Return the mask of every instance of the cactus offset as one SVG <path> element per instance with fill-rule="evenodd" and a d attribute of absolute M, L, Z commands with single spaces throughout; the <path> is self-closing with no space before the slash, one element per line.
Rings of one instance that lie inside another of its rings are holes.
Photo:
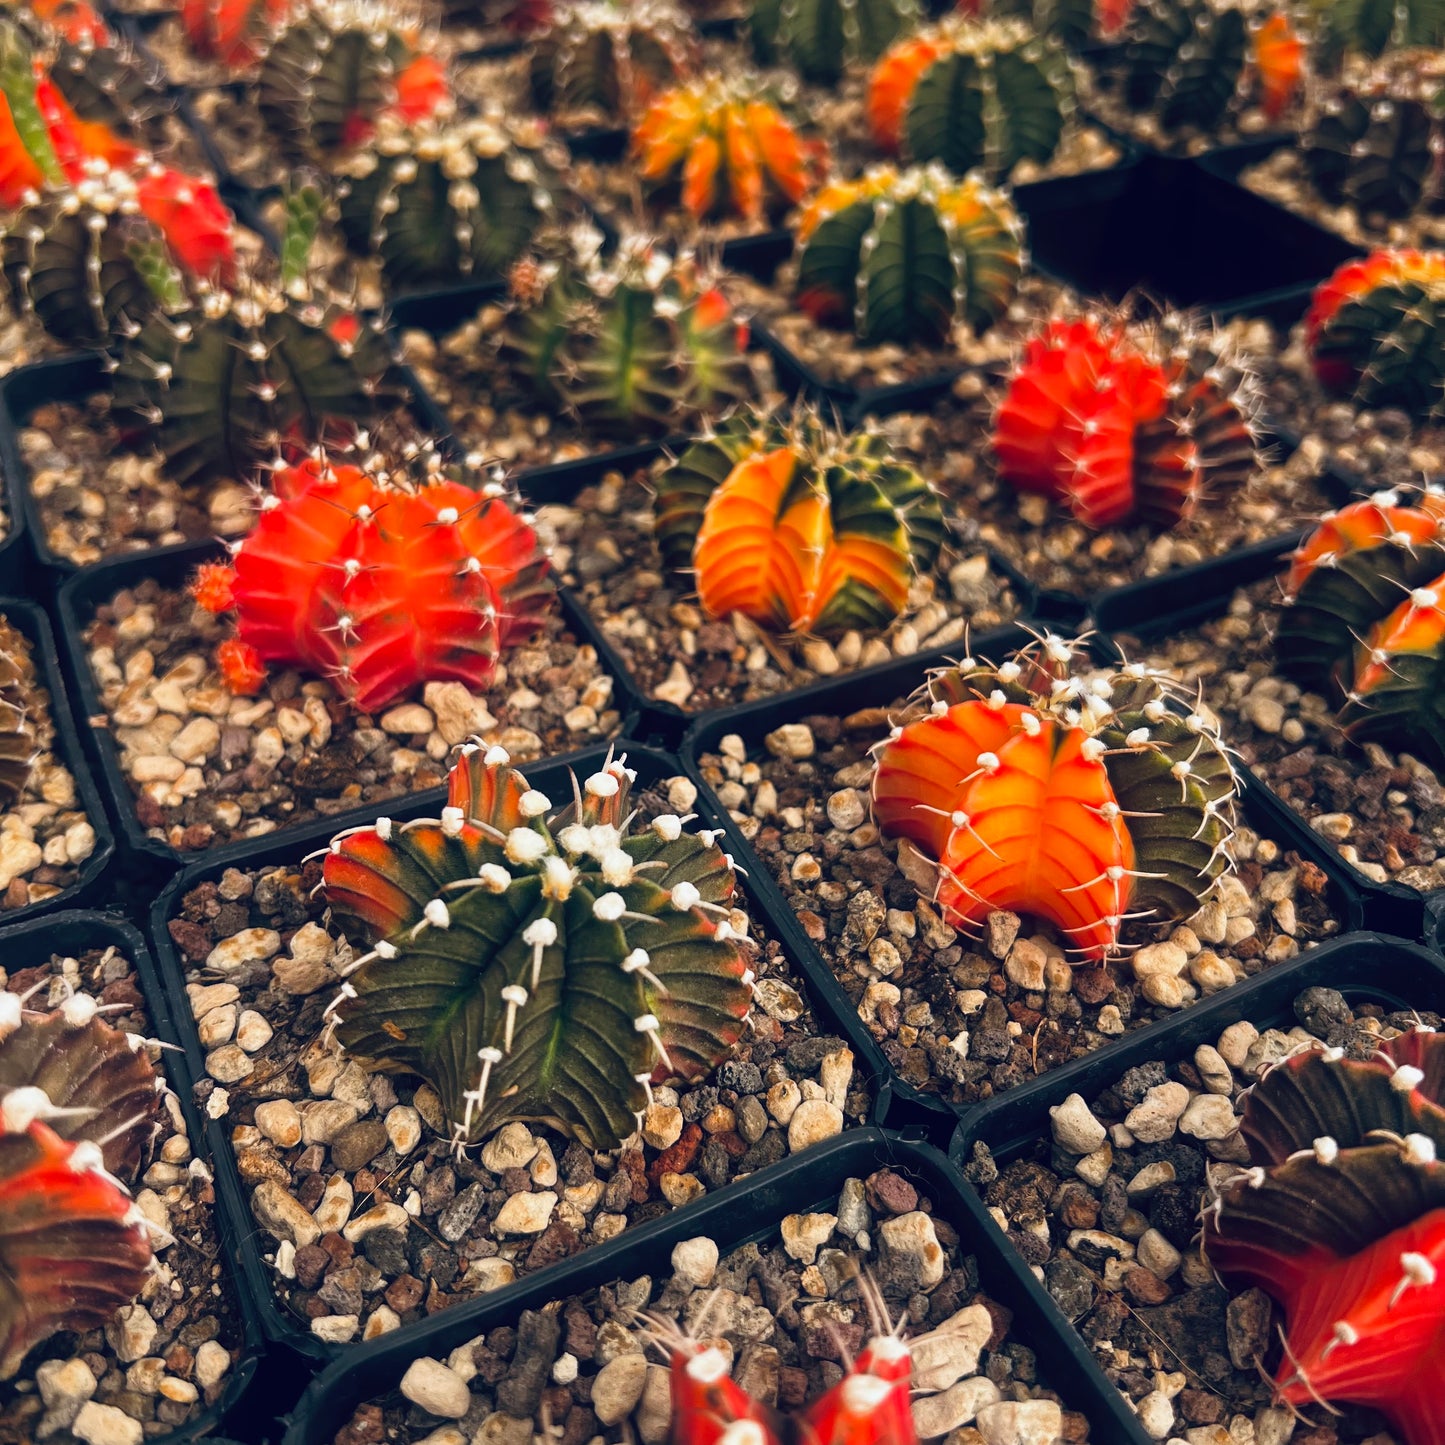
<path fill-rule="evenodd" d="M 900 41 L 885 54 L 873 71 L 868 94 L 868 117 L 875 143 L 889 153 L 902 153 L 914 161 L 937 161 L 959 175 L 978 168 L 993 178 L 1006 178 L 1020 161 L 1047 163 L 1058 149 L 1067 117 L 1074 108 L 1072 74 L 1059 42 L 1043 40 L 1021 21 L 972 22 L 957 17 Z"/>
<path fill-rule="evenodd" d="M 1000 318 L 1014 297 L 1022 268 L 1022 225 L 1007 198 L 974 175 L 957 180 L 939 165 L 899 170 L 877 167 L 858 180 L 827 184 L 810 199 L 798 223 L 798 305 L 821 324 L 850 327 L 865 341 L 944 345 L 960 324 L 980 333 Z"/>
<path fill-rule="evenodd" d="M 746 80 L 713 75 L 676 88 L 656 98 L 633 131 L 631 151 L 643 183 L 660 203 L 676 200 L 698 221 L 734 215 L 752 222 L 778 217 L 799 201 L 824 170 L 826 151 L 821 143 L 803 140 L 780 112 Z"/>
<path fill-rule="evenodd" d="M 712 618 L 739 612 L 769 629 L 836 635 L 854 628 L 869 634 L 885 629 L 905 608 L 913 578 L 935 566 L 945 533 L 939 502 L 922 475 L 891 458 L 883 437 L 871 432 L 844 434 L 827 427 L 814 413 L 800 412 L 789 420 L 748 409 L 723 421 L 714 432 L 693 443 L 657 482 L 655 533 L 665 566 L 695 574 L 701 607 Z"/>
<path fill-rule="evenodd" d="M 1445 251 L 1381 250 L 1362 260 L 1348 262 L 1317 289 L 1306 323 L 1306 341 L 1317 376 L 1329 391 L 1352 393 L 1358 404 L 1373 408 L 1396 407 L 1421 417 L 1445 413 Z"/>
<path fill-rule="evenodd" d="M 0 615 L 0 812 L 15 805 L 29 783 L 36 753 L 36 716 L 40 709 L 37 678 L 29 641 Z"/>
<path fill-rule="evenodd" d="M 625 237 L 610 259 L 587 254 L 560 264 L 524 261 L 513 272 L 513 305 L 503 327 L 500 350 L 511 371 L 538 402 L 565 411 L 591 432 L 666 434 L 735 403 L 753 392 L 752 377 L 744 355 L 744 328 L 721 293 L 709 283 L 690 253 L 675 258 L 644 237 Z"/>
<path fill-rule="evenodd" d="M 1021 490 L 1039 492 L 1063 504 L 1082 524 L 1097 529 L 1136 521 L 1163 530 L 1188 519 L 1204 501 L 1227 499 L 1245 484 L 1261 460 L 1253 426 L 1257 402 L 1254 379 L 1223 333 L 1196 327 L 1188 318 L 1171 314 L 1150 325 L 1101 324 L 1091 317 L 1052 321 L 1029 343 L 996 413 L 993 443 L 1000 477 Z"/>
<path fill-rule="evenodd" d="M 537 631 L 554 596 L 547 563 L 535 533 L 507 504 L 500 482 L 449 475 L 435 456 L 423 453 L 388 471 L 374 458 L 360 466 L 315 459 L 277 471 L 254 531 L 235 547 L 228 576 L 204 569 L 193 595 L 212 611 L 236 610 L 238 644 L 222 673 L 236 687 L 244 664 L 298 666 L 315 676 L 329 678 L 360 711 L 377 711 L 427 682 L 457 680 L 483 689 L 501 653 Z"/>
<path fill-rule="evenodd" d="M 1035 913 L 1055 923 L 1074 950 L 1091 959 L 1118 953 L 1122 926 L 1130 917 L 1169 922 L 1193 914 L 1226 866 L 1236 779 L 1213 724 L 1200 714 L 1172 711 L 1168 679 L 1134 663 L 1116 671 L 1079 669 L 1074 646 L 1049 635 L 1000 666 L 971 659 L 933 675 L 915 700 L 915 717 L 879 746 L 872 792 L 873 816 L 884 836 L 907 839 L 939 868 L 935 900 L 950 924 L 975 930 L 996 908 Z"/>
<path fill-rule="evenodd" d="M 689 833 L 675 815 L 637 827 L 627 794 L 634 774 L 613 759 L 574 789 L 575 801 L 559 812 L 514 769 L 503 749 L 467 746 L 453 769 L 441 820 L 395 825 L 388 820 L 337 838 L 324 860 L 323 887 L 330 907 L 361 920 L 373 943 L 354 965 L 332 1009 L 342 1049 L 378 1068 L 417 1075 L 435 1088 L 459 1149 L 475 1142 L 511 1119 L 547 1122 L 594 1148 L 614 1149 L 637 1128 L 653 1081 L 701 1078 L 732 1051 L 750 1010 L 752 973 L 729 918 L 735 883 L 731 862 L 708 833 Z"/>
<path fill-rule="evenodd" d="M 182 0 L 180 9 L 181 21 L 191 51 L 200 59 L 214 61 L 231 70 L 247 68 L 258 60 L 264 48 L 266 37 L 285 14 L 288 0 Z"/>
<path fill-rule="evenodd" d="M 1445 1353 L 1445 1162 L 1445 1036 L 1421 1028 L 1384 1041 L 1367 1060 L 1345 1058 L 1340 1049 L 1310 1048 L 1272 1067 L 1247 1094 L 1240 1131 L 1250 1162 L 1216 1193 L 1205 1214 L 1203 1246 L 1206 1259 L 1232 1288 L 1257 1287 L 1274 1296 L 1285 1314 L 1284 1357 L 1275 1376 L 1276 1401 L 1287 1407 L 1354 1404 L 1379 1409 L 1406 1445 L 1443 1445 L 1445 1418 L 1438 1405 Z"/>
<path fill-rule="evenodd" d="M 872 64 L 900 35 L 917 25 L 922 12 L 915 0 L 753 0 L 748 11 L 748 27 L 758 58 L 765 63 L 788 63 L 807 80 L 824 85 L 836 85 L 850 63 Z"/>

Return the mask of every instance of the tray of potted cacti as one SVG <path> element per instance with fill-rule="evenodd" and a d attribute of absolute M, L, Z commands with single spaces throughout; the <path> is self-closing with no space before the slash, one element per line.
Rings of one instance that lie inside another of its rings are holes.
<path fill-rule="evenodd" d="M 882 1112 L 867 1054 L 855 1067 L 855 1020 L 801 976 L 721 841 L 693 814 L 697 790 L 669 757 L 629 745 L 519 772 L 499 747 L 467 745 L 455 761 L 446 795 L 407 802 L 391 817 L 347 815 L 284 839 L 235 848 L 185 871 L 157 900 L 151 927 L 171 995 L 194 1016 L 182 1028 L 217 1157 L 218 1186 L 244 1243 L 245 1274 L 272 1337 L 321 1356 L 545 1273 L 547 1277 L 652 1219 L 740 1189 L 738 1181 Z"/>
<path fill-rule="evenodd" d="M 1138 1416 L 1124 1439 L 1202 1438 L 1243 1419 L 1263 1439 L 1321 1417 L 1340 1445 L 1380 1438 L 1423 1445 L 1440 1438 L 1435 1387 L 1440 1255 L 1436 1152 L 1445 1142 L 1439 1090 L 1445 975 L 1438 955 L 1391 937 L 1363 933 L 1335 941 L 1098 1057 L 985 1106 L 962 1122 L 951 1152 L 1019 1258 L 1040 1273 L 1049 1293 Z"/>
<path fill-rule="evenodd" d="M 797 952 L 838 980 L 890 1063 L 897 1096 L 937 1119 L 1024 1083 L 1280 963 L 1354 925 L 1360 908 L 1351 886 L 1319 864 L 1300 823 L 1230 762 L 1231 739 L 1162 672 L 1085 651 L 1049 633 L 1032 640 L 1018 629 L 951 652 L 899 663 L 859 684 L 836 682 L 698 723 L 684 742 L 684 756 L 699 783 L 726 809 L 759 890 L 770 890 Z"/>
<path fill-rule="evenodd" d="M 232 1415 L 257 1366 L 260 1332 L 235 1279 L 236 1236 L 216 1204 L 216 1192 L 184 1057 L 174 1044 L 168 1003 L 141 935 L 126 922 L 96 913 L 73 911 L 0 929 L 5 968 L 0 1010 L 0 1163 L 6 1205 L 0 1227 L 7 1285 L 0 1321 L 4 1390 L 0 1427 L 10 1439 L 153 1440 L 187 1445 Z"/>

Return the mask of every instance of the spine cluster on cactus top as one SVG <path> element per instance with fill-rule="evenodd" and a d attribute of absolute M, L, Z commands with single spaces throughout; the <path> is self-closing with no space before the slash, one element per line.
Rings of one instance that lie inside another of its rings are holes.
<path fill-rule="evenodd" d="M 1318 289 L 1306 321 L 1306 340 L 1318 378 L 1328 390 L 1352 394 L 1361 405 L 1372 408 L 1397 407 L 1421 417 L 1445 413 L 1445 251 L 1381 250 L 1362 260 L 1346 263 Z"/>
<path fill-rule="evenodd" d="M 1247 1095 L 1240 1132 L 1250 1160 L 1206 1208 L 1203 1244 L 1207 1259 L 1230 1287 L 1258 1286 L 1279 1301 L 1287 1320 L 1283 1358 L 1275 1377 L 1276 1399 L 1287 1406 L 1367 1405 L 1380 1411 L 1407 1445 L 1439 1445 L 1445 1423 L 1438 1402 L 1445 1356 L 1445 1162 L 1445 1038 L 1426 1028 L 1385 1040 L 1368 1060 L 1347 1059 L 1339 1049 L 1312 1048 L 1289 1057 L 1266 1073 Z"/>
<path fill-rule="evenodd" d="M 37 677 L 29 643 L 6 619 L 0 616 L 0 811 L 9 809 L 22 794 L 32 774 L 37 742 L 35 725 L 39 701 Z"/>
<path fill-rule="evenodd" d="M 28 1007 L 29 995 L 0 992 L 0 1234 L 0 1264 L 7 1286 L 0 1294 L 0 1379 L 12 1378 L 31 1349 L 62 1330 L 83 1331 L 100 1327 L 141 1292 L 152 1259 L 151 1228 L 127 1190 L 145 1164 L 158 1127 L 163 1080 L 157 1075 L 141 1040 L 116 1031 L 99 1016 L 105 1009 L 89 996 L 74 993 L 50 1013 Z"/>
<path fill-rule="evenodd" d="M 691 445 L 657 482 L 655 534 L 666 566 L 693 573 L 703 611 L 716 618 L 739 613 L 770 629 L 836 635 L 853 628 L 872 634 L 885 628 L 905 609 L 914 577 L 933 568 L 945 536 L 939 501 L 919 472 L 892 459 L 883 437 L 871 432 L 840 434 L 806 411 L 789 418 L 743 410 Z"/>
<path fill-rule="evenodd" d="M 660 95 L 649 107 L 633 131 L 632 150 L 642 181 L 661 203 L 675 198 L 697 221 L 732 215 L 754 222 L 778 216 L 799 202 L 824 169 L 826 152 L 822 144 L 802 139 L 783 115 L 749 80 L 713 75 L 682 85 Z"/>
<path fill-rule="evenodd" d="M 1150 325 L 1107 324 L 1090 317 L 1052 321 L 1030 341 L 997 411 L 993 442 L 1000 477 L 1022 490 L 1038 492 L 1061 503 L 1085 526 L 1100 528 L 1136 521 L 1166 529 L 1190 517 L 1202 502 L 1236 491 L 1245 484 L 1259 462 L 1254 426 L 1256 399 L 1253 377 L 1221 334 L 1197 328 L 1187 318 L 1171 314 Z"/>
<path fill-rule="evenodd" d="M 956 17 L 900 41 L 885 54 L 874 69 L 868 93 L 868 119 L 875 143 L 887 153 L 904 153 L 913 161 L 937 161 L 959 175 L 978 169 L 994 178 L 1006 178 L 1020 161 L 1047 163 L 1060 145 L 1066 119 L 1074 108 L 1072 76 L 1067 58 L 1056 40 L 1044 40 L 1021 21 L 975 22 Z"/>
<path fill-rule="evenodd" d="M 873 63 L 894 40 L 917 24 L 923 12 L 916 0 L 753 0 L 748 9 L 748 25 L 755 52 L 763 63 L 787 63 L 809 82 L 835 86 L 850 63 Z"/>
<path fill-rule="evenodd" d="M 553 596 L 547 564 L 534 531 L 509 507 L 500 481 L 470 486 L 445 474 L 433 457 L 387 472 L 375 461 L 359 466 L 316 460 L 277 471 L 254 531 L 235 547 L 230 568 L 204 568 L 193 594 L 202 607 L 237 613 L 236 642 L 219 658 L 227 681 L 236 691 L 256 691 L 268 662 L 299 666 L 334 683 L 360 710 L 376 711 L 427 681 L 459 680 L 483 688 L 501 652 L 536 631 Z"/>
<path fill-rule="evenodd" d="M 1413 505 L 1404 505 L 1393 492 L 1356 502 L 1326 517 L 1293 557 L 1275 642 L 1278 667 L 1301 685 L 1332 696 L 1339 705 L 1338 721 L 1347 736 L 1357 741 L 1372 740 L 1416 752 L 1435 763 L 1445 759 L 1445 729 L 1441 709 L 1445 667 L 1445 496 L 1425 491 Z"/>
<path fill-rule="evenodd" d="M 330 1009 L 341 1048 L 376 1068 L 419 1076 L 436 1089 L 460 1150 L 511 1120 L 547 1122 L 594 1148 L 613 1149 L 637 1129 L 654 1081 L 701 1078 L 735 1047 L 750 1011 L 752 977 L 732 912 L 734 869 L 711 833 L 687 831 L 685 819 L 666 814 L 640 825 L 627 795 L 635 774 L 613 757 L 573 789 L 573 799 L 560 809 L 512 767 L 505 750 L 468 744 L 453 769 L 441 819 L 398 825 L 386 820 L 335 839 L 324 860 L 323 887 L 328 904 L 366 926 L 371 948 L 357 958 Z"/>
<path fill-rule="evenodd" d="M 1053 921 L 1077 953 L 1095 959 L 1117 953 L 1127 919 L 1177 920 L 1196 911 L 1215 879 L 1226 870 L 1235 785 L 1232 768 L 1213 722 L 1198 712 L 1173 709 L 1168 678 L 1134 663 L 1115 671 L 1081 668 L 1075 645 L 1048 635 L 1000 666 L 970 658 L 932 676 L 915 700 L 913 718 L 877 747 L 872 796 L 874 818 L 885 837 L 907 839 L 938 867 L 935 901 L 951 924 L 974 930 L 997 908 L 1033 913 Z"/>
<path fill-rule="evenodd" d="M 957 325 L 981 332 L 1001 317 L 1015 295 L 1023 264 L 1023 226 L 1007 198 L 974 175 L 960 180 L 933 163 L 900 171 L 890 167 L 876 167 L 858 180 L 829 183 L 809 199 L 798 224 L 798 305 L 821 324 L 851 327 L 864 342 L 939 345 L 949 340 Z"/>

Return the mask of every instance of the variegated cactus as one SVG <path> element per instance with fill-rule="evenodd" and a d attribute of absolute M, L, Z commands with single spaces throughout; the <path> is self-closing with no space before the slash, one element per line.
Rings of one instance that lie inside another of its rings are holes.
<path fill-rule="evenodd" d="M 574 800 L 559 809 L 512 767 L 505 750 L 467 745 L 453 768 L 441 819 L 401 825 L 387 820 L 336 838 L 324 860 L 324 891 L 329 906 L 359 921 L 370 939 L 329 1010 L 341 1048 L 375 1068 L 419 1076 L 438 1092 L 458 1148 L 465 1148 L 511 1119 L 549 1123 L 595 1148 L 612 1149 L 635 1131 L 654 1081 L 701 1078 L 737 1044 L 750 1010 L 752 974 L 730 919 L 735 879 L 731 863 L 709 832 L 688 832 L 683 819 L 667 814 L 641 826 L 628 800 L 634 773 L 612 758 L 574 788 Z"/>

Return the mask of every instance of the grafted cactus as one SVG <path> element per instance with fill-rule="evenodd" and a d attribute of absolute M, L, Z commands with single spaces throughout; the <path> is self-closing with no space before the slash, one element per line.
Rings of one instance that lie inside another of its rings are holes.
<path fill-rule="evenodd" d="M 1230 1287 L 1255 1286 L 1275 1297 L 1285 1313 L 1284 1356 L 1275 1376 L 1276 1398 L 1287 1407 L 1358 1405 L 1379 1409 L 1406 1445 L 1438 1445 L 1445 1437 L 1438 1388 L 1445 1365 L 1445 1162 L 1445 1037 L 1420 1027 L 1382 1043 L 1368 1060 L 1346 1059 L 1339 1049 L 1312 1048 L 1284 1059 L 1248 1092 L 1240 1132 L 1250 1160 L 1205 1208 L 1205 1256 Z"/>
<path fill-rule="evenodd" d="M 976 169 L 996 179 L 1006 178 L 1020 161 L 1047 163 L 1057 151 L 1067 118 L 1074 108 L 1073 80 L 1068 60 L 1057 41 L 1040 38 L 1023 21 L 976 21 L 956 17 L 897 42 L 873 70 L 868 97 L 869 124 L 876 144 L 890 154 L 904 153 L 912 161 L 936 161 L 960 175 Z"/>
<path fill-rule="evenodd" d="M 981 332 L 998 320 L 1014 297 L 1022 268 L 1022 225 L 1005 194 L 992 190 L 976 175 L 958 181 L 939 165 L 903 170 L 879 166 L 857 180 L 827 184 L 808 201 L 798 225 L 798 305 L 822 324 L 851 327 L 865 342 L 943 344 L 960 324 Z"/>
<path fill-rule="evenodd" d="M 1204 715 L 1172 710 L 1169 678 L 1133 663 L 1117 671 L 1081 668 L 1074 645 L 1049 635 L 1000 666 L 971 659 L 934 674 L 915 699 L 915 717 L 879 746 L 872 793 L 873 816 L 884 836 L 907 839 L 938 866 L 937 904 L 953 925 L 974 929 L 996 908 L 1036 913 L 1055 923 L 1075 951 L 1091 959 L 1119 952 L 1121 928 L 1129 917 L 1173 921 L 1194 913 L 1226 867 L 1236 779 L 1216 729 Z"/>
<path fill-rule="evenodd" d="M 10 808 L 22 794 L 32 774 L 36 747 L 35 718 L 37 713 L 38 685 L 31 649 L 27 639 L 0 615 L 0 810 Z"/>
<path fill-rule="evenodd" d="M 901 34 L 916 25 L 922 14 L 916 0 L 753 0 L 748 11 L 748 27 L 758 58 L 768 64 L 783 62 L 792 66 L 807 80 L 824 85 L 836 85 L 850 63 L 872 63 Z"/>
<path fill-rule="evenodd" d="M 938 499 L 919 472 L 893 459 L 883 438 L 874 432 L 840 433 L 806 410 L 788 418 L 748 409 L 724 420 L 713 432 L 694 442 L 657 482 L 655 533 L 665 566 L 694 574 L 702 608 L 710 616 L 725 617 L 737 611 L 768 628 L 833 635 L 855 628 L 871 634 L 887 627 L 905 607 L 914 577 L 933 568 L 946 535 Z"/>
<path fill-rule="evenodd" d="M 259 59 L 272 28 L 280 22 L 287 7 L 287 0 L 182 0 L 180 11 L 182 24 L 190 48 L 198 58 L 217 62 L 228 69 L 237 70 L 251 66 Z"/>
<path fill-rule="evenodd" d="M 654 1081 L 701 1078 L 736 1045 L 750 1009 L 752 976 L 729 917 L 734 887 L 733 867 L 709 833 L 690 833 L 675 815 L 637 826 L 627 796 L 634 776 L 621 759 L 609 761 L 575 788 L 575 801 L 559 811 L 514 768 L 504 750 L 467 745 L 452 771 L 441 820 L 398 825 L 389 820 L 335 839 L 324 861 L 324 891 L 331 907 L 362 922 L 373 943 L 357 960 L 332 1008 L 341 1048 L 379 1069 L 417 1075 L 435 1088 L 460 1149 L 513 1119 L 547 1122 L 595 1148 L 612 1149 L 634 1132 Z"/>

